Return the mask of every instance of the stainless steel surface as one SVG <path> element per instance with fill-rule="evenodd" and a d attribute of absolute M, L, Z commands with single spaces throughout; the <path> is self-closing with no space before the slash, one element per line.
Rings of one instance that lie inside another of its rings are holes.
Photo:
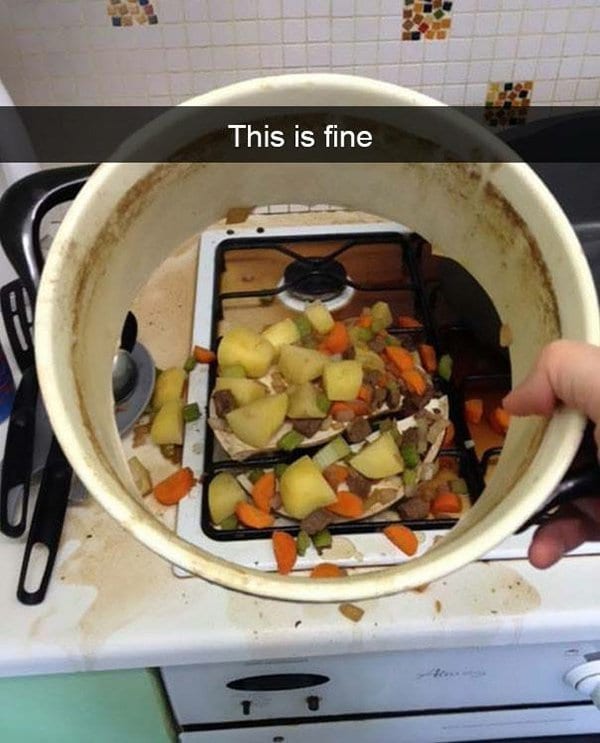
<path fill-rule="evenodd" d="M 132 393 L 137 383 L 138 375 L 137 367 L 130 354 L 126 349 L 120 349 L 113 358 L 112 375 L 112 387 L 114 400 L 117 405 L 125 401 Z"/>

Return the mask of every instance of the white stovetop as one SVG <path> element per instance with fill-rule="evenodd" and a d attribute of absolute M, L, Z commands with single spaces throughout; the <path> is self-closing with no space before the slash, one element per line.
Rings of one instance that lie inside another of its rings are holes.
<path fill-rule="evenodd" d="M 89 498 L 84 504 L 69 506 L 62 543 L 50 589 L 43 605 L 29 608 L 18 603 L 14 594 L 24 544 L 0 536 L 0 676 L 85 670 L 201 663 L 426 648 L 550 642 L 577 642 L 581 652 L 600 651 L 600 556 L 570 557 L 549 571 L 538 572 L 522 560 L 476 563 L 419 591 L 359 603 L 365 612 L 361 622 L 353 623 L 341 615 L 336 605 L 287 604 L 239 595 L 208 584 L 198 578 L 176 579 L 169 565 L 139 544 Z M 140 319 L 140 339 L 152 348 L 158 367 L 186 354 L 192 325 L 182 321 L 181 302 L 193 301 L 194 249 L 184 246 L 161 270 L 135 308 Z M 154 510 L 172 526 L 175 512 L 151 502 Z M 174 322 L 181 332 L 173 336 Z M 179 302 L 167 301 L 175 293 Z"/>

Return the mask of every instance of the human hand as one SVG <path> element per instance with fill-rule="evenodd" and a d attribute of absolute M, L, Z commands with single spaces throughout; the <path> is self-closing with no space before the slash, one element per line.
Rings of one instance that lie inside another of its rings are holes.
<path fill-rule="evenodd" d="M 516 416 L 535 415 L 549 416 L 560 402 L 584 413 L 595 425 L 595 441 L 600 450 L 600 348 L 580 342 L 561 340 L 549 344 L 541 354 L 534 369 L 527 378 L 504 399 L 503 405 L 508 412 Z M 577 499 L 561 507 L 552 519 L 537 529 L 529 549 L 529 559 L 533 566 L 541 569 L 549 567 L 558 561 L 563 555 L 586 541 L 600 540 L 600 497 L 592 496 Z"/>

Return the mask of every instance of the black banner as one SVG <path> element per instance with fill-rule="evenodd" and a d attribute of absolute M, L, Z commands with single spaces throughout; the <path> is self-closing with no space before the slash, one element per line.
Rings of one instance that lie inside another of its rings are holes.
<path fill-rule="evenodd" d="M 326 107 L 117 107 L 0 107 L 0 162 L 82 163 L 115 162 L 509 162 L 600 162 L 600 107 L 529 107 L 525 124 L 523 116 L 513 120 L 507 110 L 487 107 L 336 107 Z"/>

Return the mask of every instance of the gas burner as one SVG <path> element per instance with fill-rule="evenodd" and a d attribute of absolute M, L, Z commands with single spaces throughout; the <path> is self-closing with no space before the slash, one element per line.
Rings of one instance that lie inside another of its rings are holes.
<path fill-rule="evenodd" d="M 347 278 L 346 272 L 341 262 L 331 259 L 316 257 L 296 260 L 287 266 L 284 272 L 284 282 L 290 295 L 295 298 L 305 301 L 311 301 L 317 299 L 324 301 L 332 300 L 341 294 L 346 286 Z"/>
<path fill-rule="evenodd" d="M 329 258 L 311 257 L 295 260 L 285 268 L 283 277 L 278 284 L 278 288 L 285 287 L 284 291 L 277 295 L 280 301 L 287 306 L 297 311 L 302 311 L 308 302 L 318 299 L 327 305 L 330 310 L 336 310 L 347 304 L 352 298 L 354 291 L 352 287 L 348 285 L 348 277 L 343 265 L 336 260 Z"/>

